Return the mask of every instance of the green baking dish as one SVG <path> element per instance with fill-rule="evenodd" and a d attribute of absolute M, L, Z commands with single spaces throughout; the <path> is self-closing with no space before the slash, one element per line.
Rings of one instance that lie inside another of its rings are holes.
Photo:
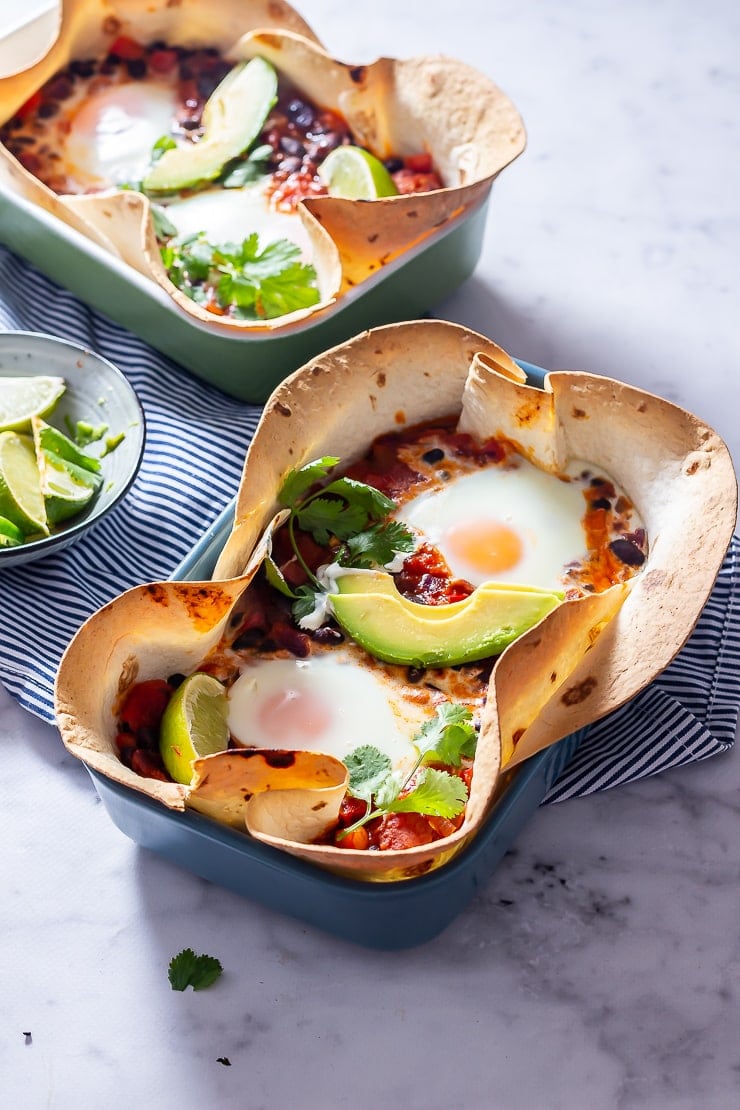
<path fill-rule="evenodd" d="M 490 191 L 477 203 L 449 221 L 447 226 L 379 271 L 324 312 L 270 334 L 232 337 L 213 331 L 182 313 L 159 286 L 25 198 L 0 191 L 0 241 L 92 307 L 99 310 L 202 379 L 237 399 L 250 403 L 263 404 L 282 379 L 316 355 L 369 327 L 422 317 L 472 275 L 481 252 Z"/>

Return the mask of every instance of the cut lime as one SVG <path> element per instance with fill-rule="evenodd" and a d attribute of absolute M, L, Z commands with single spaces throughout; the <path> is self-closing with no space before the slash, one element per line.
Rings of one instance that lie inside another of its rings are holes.
<path fill-rule="evenodd" d="M 41 490 L 45 500 L 48 523 L 55 525 L 79 513 L 87 506 L 99 489 L 103 481 L 98 460 L 85 455 L 61 432 L 35 417 L 32 422 L 37 464 L 40 476 Z M 94 464 L 95 470 L 88 469 L 89 464 Z"/>
<path fill-rule="evenodd" d="M 14 547 L 21 545 L 24 540 L 23 533 L 11 521 L 4 517 L 0 517 L 0 549 Z"/>
<path fill-rule="evenodd" d="M 39 457 L 42 493 L 45 499 L 48 520 L 50 524 L 57 524 L 81 512 L 93 498 L 102 480 L 86 471 L 63 460 L 49 452 L 42 452 Z"/>
<path fill-rule="evenodd" d="M 343 145 L 334 149 L 319 166 L 318 173 L 327 188 L 330 195 L 355 200 L 371 200 L 396 195 L 398 191 L 388 171 L 381 161 L 364 149 L 355 146 Z"/>
<path fill-rule="evenodd" d="M 229 737 L 227 720 L 228 704 L 225 688 L 218 680 L 209 675 L 197 672 L 185 679 L 175 692 L 166 709 L 162 719 L 160 731 L 160 750 L 166 769 L 176 782 L 190 784 L 192 776 L 192 764 L 195 759 L 223 751 L 227 748 Z"/>
<path fill-rule="evenodd" d="M 0 377 L 0 430 L 25 431 L 30 428 L 31 419 L 34 415 L 43 416 L 50 413 L 65 390 L 65 380 L 60 377 L 38 375 L 29 377 Z"/>
<path fill-rule="evenodd" d="M 30 437 L 7 431 L 0 433 L 0 515 L 8 519 L 19 528 L 25 537 L 38 533 L 48 535 L 49 531 L 44 499 L 41 489 L 41 481 L 33 441 Z"/>
<path fill-rule="evenodd" d="M 58 429 L 49 425 L 39 418 L 34 416 L 32 423 L 34 439 L 37 449 L 52 453 L 59 458 L 95 474 L 100 471 L 101 465 L 98 459 L 85 453 L 68 437 Z"/>

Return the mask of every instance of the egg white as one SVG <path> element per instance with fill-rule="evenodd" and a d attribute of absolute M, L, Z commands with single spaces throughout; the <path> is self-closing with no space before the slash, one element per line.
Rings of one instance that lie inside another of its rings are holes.
<path fill-rule="evenodd" d="M 87 181 L 97 187 L 139 182 L 149 168 L 153 146 L 162 136 L 170 133 L 177 106 L 174 88 L 158 82 L 145 81 L 115 84 L 84 97 L 70 121 L 70 131 L 63 148 L 63 169 L 72 177 Z"/>
<path fill-rule="evenodd" d="M 509 464 L 492 466 L 452 478 L 443 487 L 422 493 L 405 504 L 394 514 L 440 550 L 454 575 L 465 579 L 475 586 L 491 580 L 552 589 L 562 588 L 563 568 L 571 562 L 585 558 L 587 549 L 582 523 L 586 508 L 582 484 L 563 480 L 536 467 L 522 457 Z M 490 571 L 467 560 L 453 539 L 456 529 L 472 534 L 492 522 L 501 524 L 518 538 L 522 556 L 510 569 Z"/>
<path fill-rule="evenodd" d="M 270 206 L 264 183 L 230 189 L 217 187 L 206 189 L 185 199 L 179 199 L 167 204 L 167 215 L 182 237 L 204 231 L 210 243 L 240 242 L 255 231 L 258 235 L 262 246 L 279 239 L 289 239 L 299 246 L 304 261 L 309 261 L 312 253 L 309 237 L 300 219 L 296 214 L 280 212 Z"/>
<path fill-rule="evenodd" d="M 243 744 L 266 748 L 317 751 L 343 759 L 358 746 L 370 744 L 387 753 L 395 770 L 410 770 L 417 758 L 412 738 L 434 711 L 404 700 L 380 674 L 357 665 L 356 661 L 337 650 L 303 659 L 257 659 L 250 662 L 229 690 L 228 724 L 231 734 Z"/>

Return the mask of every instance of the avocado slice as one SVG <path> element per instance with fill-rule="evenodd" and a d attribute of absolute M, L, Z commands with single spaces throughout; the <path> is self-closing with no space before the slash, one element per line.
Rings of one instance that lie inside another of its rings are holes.
<path fill-rule="evenodd" d="M 427 667 L 451 666 L 496 655 L 560 604 L 564 598 L 562 593 L 525 586 L 490 583 L 481 584 L 467 599 L 453 604 L 429 606 L 411 602 L 398 593 L 392 576 L 382 572 L 343 575 L 337 579 L 338 592 L 329 596 L 336 620 L 345 631 L 372 656 L 389 663 Z"/>
<path fill-rule="evenodd" d="M 277 100 L 278 79 L 274 67 L 259 56 L 250 61 L 238 64 L 222 80 L 206 103 L 202 115 L 203 134 L 199 141 L 184 143 L 165 151 L 142 181 L 143 192 L 173 193 L 217 178 L 226 164 L 246 151 L 259 135 L 270 111 Z"/>

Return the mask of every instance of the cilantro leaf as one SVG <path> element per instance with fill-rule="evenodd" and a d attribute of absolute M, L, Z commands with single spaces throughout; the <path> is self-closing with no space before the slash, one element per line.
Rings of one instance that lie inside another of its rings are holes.
<path fill-rule="evenodd" d="M 291 611 L 296 622 L 300 624 L 301 620 L 313 613 L 317 604 L 317 597 L 324 592 L 309 585 L 300 585 L 293 595 L 296 599 L 291 607 Z"/>
<path fill-rule="evenodd" d="M 189 985 L 195 990 L 201 990 L 211 985 L 219 978 L 223 969 L 220 962 L 217 958 L 207 955 L 198 955 L 190 948 L 186 948 L 173 957 L 168 967 L 168 977 L 173 990 L 184 991 Z"/>
<path fill-rule="evenodd" d="M 273 152 L 269 144 L 263 144 L 251 151 L 247 158 L 231 164 L 227 169 L 220 183 L 225 188 L 237 188 L 253 183 L 261 177 L 270 173 L 268 164 Z"/>
<path fill-rule="evenodd" d="M 281 504 L 287 507 L 294 507 L 301 497 L 305 493 L 317 482 L 326 477 L 329 471 L 340 461 L 338 457 L 330 456 L 326 456 L 291 471 L 286 476 L 279 490 L 278 499 Z"/>
<path fill-rule="evenodd" d="M 437 707 L 435 716 L 424 724 L 414 738 L 419 754 L 414 766 L 404 775 L 394 771 L 389 757 L 373 745 L 364 745 L 350 753 L 344 760 L 349 772 L 348 793 L 369 803 L 367 812 L 349 827 L 338 834 L 339 839 L 375 818 L 387 813 L 414 812 L 448 818 L 454 817 L 463 812 L 468 796 L 467 786 L 459 776 L 429 767 L 422 767 L 423 761 L 429 756 L 453 766 L 459 766 L 463 755 L 473 755 L 477 737 L 471 721 L 471 711 L 466 707 L 447 702 Z"/>
<path fill-rule="evenodd" d="M 152 164 L 156 163 L 163 155 L 166 151 L 177 148 L 177 142 L 169 135 L 162 135 L 153 145 L 151 155 L 151 160 Z"/>
<path fill-rule="evenodd" d="M 367 514 L 361 505 L 349 504 L 336 499 L 317 497 L 308 501 L 296 511 L 297 523 L 302 530 L 310 533 L 319 545 L 324 546 L 328 544 L 332 535 L 341 541 L 363 529 L 367 521 Z"/>
<path fill-rule="evenodd" d="M 445 702 L 437 707 L 435 717 L 424 723 L 419 733 L 415 738 L 415 743 L 426 760 L 433 759 L 452 766 L 460 766 L 462 756 L 474 756 L 477 739 L 477 734 L 471 722 L 473 713 L 466 707 L 449 702 Z"/>
<path fill-rule="evenodd" d="M 150 210 L 155 233 L 158 240 L 166 240 L 177 236 L 177 229 L 168 216 L 164 207 L 156 204 L 151 204 Z"/>
<path fill-rule="evenodd" d="M 361 568 L 381 567 L 391 562 L 397 554 L 413 551 L 415 544 L 414 536 L 402 522 L 389 521 L 383 524 L 374 525 L 370 528 L 353 536 L 348 537 L 346 541 L 346 551 L 340 558 L 341 564 Z"/>
<path fill-rule="evenodd" d="M 349 772 L 349 778 L 348 789 L 351 794 L 370 803 L 372 797 L 391 773 L 392 767 L 390 759 L 387 754 L 383 752 L 375 746 L 366 744 L 354 749 L 343 761 Z"/>
<path fill-rule="evenodd" d="M 455 817 L 463 811 L 468 797 L 467 787 L 459 777 L 446 772 L 426 767 L 423 776 L 414 788 L 406 794 L 386 804 L 386 810 L 393 813 L 411 812 L 448 818 Z"/>
<path fill-rule="evenodd" d="M 362 507 L 366 512 L 369 519 L 377 521 L 387 517 L 396 506 L 395 502 L 374 487 L 347 477 L 342 477 L 332 482 L 323 490 L 323 494 L 335 494 L 354 504 Z"/>
<path fill-rule="evenodd" d="M 291 588 L 282 573 L 280 569 L 271 556 L 266 555 L 264 561 L 265 575 L 268 583 L 274 588 L 284 595 L 291 598 L 295 598 L 296 594 Z"/>
<path fill-rule="evenodd" d="M 240 243 L 226 242 L 214 246 L 201 232 L 181 239 L 172 239 L 161 249 L 161 256 L 169 277 L 180 290 L 196 302 L 205 303 L 211 290 L 221 308 L 233 308 L 236 316 L 245 319 L 271 319 L 303 307 L 309 307 L 320 300 L 315 268 L 300 262 L 300 247 L 284 238 L 261 247 L 257 233 L 252 233 Z"/>

